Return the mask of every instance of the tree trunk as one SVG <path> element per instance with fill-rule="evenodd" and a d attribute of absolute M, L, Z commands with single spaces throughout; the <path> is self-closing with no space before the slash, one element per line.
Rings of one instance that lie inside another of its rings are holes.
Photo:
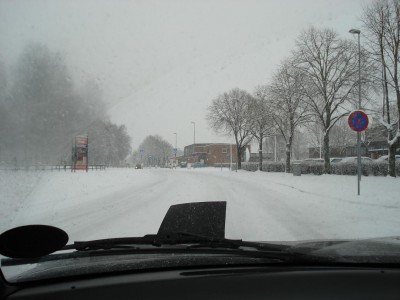
<path fill-rule="evenodd" d="M 263 160 L 262 153 L 263 141 L 263 137 L 261 136 L 259 140 L 259 170 L 262 171 L 262 166 Z"/>
<path fill-rule="evenodd" d="M 396 148 L 395 144 L 393 144 L 389 146 L 388 151 L 388 172 L 389 176 L 394 177 L 396 177 L 395 162 L 395 156 Z"/>
<path fill-rule="evenodd" d="M 286 173 L 290 173 L 291 169 L 290 171 L 290 157 L 291 153 L 290 148 L 290 142 L 286 144 Z"/>
<path fill-rule="evenodd" d="M 238 165 L 237 169 L 241 169 L 241 165 L 242 153 L 242 148 L 237 145 L 237 167 Z"/>
<path fill-rule="evenodd" d="M 291 164 L 290 166 L 292 150 L 293 137 L 295 128 L 294 123 L 294 112 L 290 111 L 290 132 L 288 142 L 286 146 L 286 172 L 289 173 L 291 172 Z"/>
<path fill-rule="evenodd" d="M 325 133 L 323 141 L 324 143 L 324 150 L 323 148 L 324 156 L 324 173 L 326 174 L 330 174 L 331 172 L 330 158 L 329 139 L 329 133 Z"/>

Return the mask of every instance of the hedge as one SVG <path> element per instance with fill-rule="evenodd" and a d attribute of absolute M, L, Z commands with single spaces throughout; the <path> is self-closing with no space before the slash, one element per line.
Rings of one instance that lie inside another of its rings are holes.
<path fill-rule="evenodd" d="M 362 174 L 365 176 L 388 176 L 388 162 L 374 162 L 370 163 L 362 164 Z M 337 163 L 331 164 L 331 174 L 342 175 L 357 175 L 357 163 L 351 162 L 346 163 Z M 320 175 L 324 173 L 324 163 L 315 163 L 295 162 L 301 164 L 301 174 L 311 174 Z M 285 162 L 263 162 L 262 171 L 267 172 L 285 172 Z M 249 171 L 258 171 L 258 163 L 253 163 L 242 163 L 242 169 Z M 400 177 L 400 162 L 396 160 L 396 175 Z M 293 163 L 291 163 L 291 169 L 293 169 Z"/>

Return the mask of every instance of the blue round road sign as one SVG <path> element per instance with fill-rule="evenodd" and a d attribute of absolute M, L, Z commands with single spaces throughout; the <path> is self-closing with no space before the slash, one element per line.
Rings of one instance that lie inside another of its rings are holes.
<path fill-rule="evenodd" d="M 361 132 L 368 128 L 369 121 L 368 116 L 362 111 L 354 111 L 349 115 L 348 119 L 348 123 L 351 129 L 357 132 Z"/>

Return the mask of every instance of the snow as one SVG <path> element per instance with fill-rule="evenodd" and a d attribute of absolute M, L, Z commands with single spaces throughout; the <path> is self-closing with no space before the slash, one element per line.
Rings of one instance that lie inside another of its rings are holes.
<path fill-rule="evenodd" d="M 151 233 L 156 233 L 169 206 L 178 203 L 205 201 L 227 201 L 226 237 L 266 241 L 349 238 L 353 239 L 397 235 L 400 224 L 400 179 L 388 177 L 363 177 L 361 184 L 361 196 L 357 196 L 356 176 L 324 175 L 320 176 L 310 175 L 295 176 L 291 174 L 241 171 L 233 172 L 226 169 L 212 168 L 202 169 L 109 169 L 101 171 L 78 172 L 74 173 L 61 171 L 4 171 L 0 172 L 1 202 L 0 233 L 15 226 L 31 224 L 47 224 L 61 227 L 70 235 L 70 241 L 125 236 L 140 236 Z"/>

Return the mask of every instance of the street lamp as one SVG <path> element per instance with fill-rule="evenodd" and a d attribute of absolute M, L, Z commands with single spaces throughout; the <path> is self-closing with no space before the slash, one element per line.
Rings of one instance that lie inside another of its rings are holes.
<path fill-rule="evenodd" d="M 193 124 L 194 128 L 194 145 L 195 143 L 195 122 L 194 121 L 190 122 Z"/>
<path fill-rule="evenodd" d="M 361 60 L 360 39 L 360 35 L 361 31 L 357 29 L 350 29 L 349 33 L 358 35 L 358 67 L 359 87 L 359 95 L 358 108 L 360 111 L 361 107 Z M 358 163 L 357 171 L 358 195 L 360 195 L 360 191 L 361 171 L 361 133 L 357 131 L 357 165 Z"/>
<path fill-rule="evenodd" d="M 174 150 L 175 154 L 175 158 L 176 158 L 177 150 L 177 135 L 178 137 L 177 133 L 173 133 L 175 136 L 175 152 Z"/>

